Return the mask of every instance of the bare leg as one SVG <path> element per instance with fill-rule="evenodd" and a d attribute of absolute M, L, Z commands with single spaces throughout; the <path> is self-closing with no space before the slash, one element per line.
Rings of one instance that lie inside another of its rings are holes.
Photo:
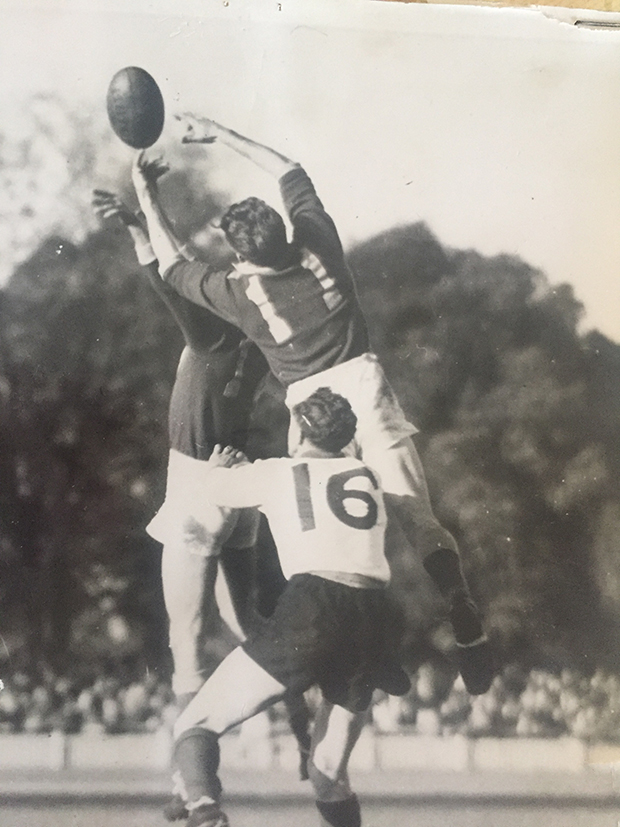
<path fill-rule="evenodd" d="M 230 729 L 268 707 L 284 695 L 286 688 L 249 657 L 241 647 L 237 647 L 216 669 L 175 723 L 174 732 L 175 738 L 179 738 L 184 731 L 197 727 L 207 729 L 220 736 Z"/>
<path fill-rule="evenodd" d="M 162 555 L 162 580 L 165 604 L 169 619 L 169 640 L 174 662 L 173 689 L 177 697 L 198 691 L 205 679 L 205 672 L 201 657 L 201 648 L 204 641 L 205 624 L 213 604 L 214 587 L 218 568 L 218 557 L 203 557 L 189 552 L 181 545 L 165 544 Z"/>
<path fill-rule="evenodd" d="M 242 648 L 238 646 L 218 667 L 203 686 L 194 699 L 178 718 L 174 728 L 175 742 L 174 760 L 180 790 L 190 816 L 188 827 L 223 827 L 227 822 L 219 806 L 221 786 L 218 776 L 219 758 L 219 737 L 233 727 L 256 714 L 283 696 L 286 688 L 248 656 Z"/>

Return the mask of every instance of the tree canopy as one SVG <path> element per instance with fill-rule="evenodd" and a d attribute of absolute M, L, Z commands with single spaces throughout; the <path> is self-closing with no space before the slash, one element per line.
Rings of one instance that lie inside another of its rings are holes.
<path fill-rule="evenodd" d="M 57 663 L 133 657 L 157 668 L 165 662 L 165 622 L 159 580 L 158 547 L 143 530 L 162 498 L 167 447 L 167 405 L 182 342 L 173 321 L 141 273 L 124 230 L 96 227 L 86 202 L 103 169 L 107 184 L 127 196 L 128 156 L 115 156 L 98 120 L 70 112 L 59 99 L 38 101 L 20 143 L 14 135 L 0 134 L 0 175 L 11 197 L 4 206 L 4 269 L 13 275 L 0 293 L 0 629 L 7 651 Z M 448 250 L 422 222 L 388 231 L 350 250 L 349 259 L 375 347 L 405 409 L 421 431 L 416 437 L 438 516 L 458 537 L 471 586 L 487 614 L 490 630 L 506 660 L 620 669 L 615 641 L 620 621 L 620 347 L 598 333 L 579 334 L 582 308 L 568 285 L 550 287 L 544 275 L 513 255 L 487 258 L 472 250 Z M 411 659 L 441 648 L 440 603 L 418 561 L 398 536 L 390 538 L 394 597 L 402 609 Z M 192 150 L 161 188 L 180 235 L 196 234 L 220 210 L 220 194 L 207 191 L 209 162 Z M 207 252 L 222 254 L 206 234 Z"/>

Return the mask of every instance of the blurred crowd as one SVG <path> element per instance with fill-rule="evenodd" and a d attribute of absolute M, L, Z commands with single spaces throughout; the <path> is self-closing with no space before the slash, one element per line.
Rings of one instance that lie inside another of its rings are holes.
<path fill-rule="evenodd" d="M 518 667 L 507 667 L 498 675 L 487 693 L 476 697 L 469 696 L 459 678 L 447 691 L 442 673 L 425 664 L 415 675 L 411 692 L 404 698 L 384 697 L 373 706 L 373 723 L 379 732 L 397 732 L 405 728 L 427 735 L 451 735 L 460 734 L 470 737 L 552 737 L 570 736 L 589 742 L 620 742 L 620 677 L 598 670 L 588 678 L 568 668 L 556 674 L 540 670 L 525 671 Z"/>
<path fill-rule="evenodd" d="M 176 714 L 173 695 L 168 685 L 149 674 L 141 680 L 132 682 L 109 676 L 102 676 L 89 683 L 65 677 L 58 677 L 48 673 L 43 677 L 34 678 L 25 673 L 17 673 L 8 679 L 3 679 L 3 687 L 0 693 L 0 733 L 45 733 L 60 731 L 70 734 L 92 731 L 112 734 L 134 732 L 154 732 L 167 725 L 171 725 Z"/>
<path fill-rule="evenodd" d="M 506 667 L 485 695 L 470 698 L 459 678 L 455 683 L 441 670 L 426 663 L 412 677 L 412 688 L 408 695 L 398 698 L 377 694 L 372 710 L 372 725 L 378 733 L 408 732 L 429 735 L 464 735 L 470 737 L 556 737 L 569 735 L 589 742 L 620 742 L 620 677 L 600 671 L 588 677 L 568 669 L 555 673 L 536 670 L 527 672 L 517 667 Z M 98 732 L 107 734 L 156 732 L 163 727 L 171 727 L 176 714 L 173 695 L 167 683 L 149 673 L 139 680 L 130 681 L 108 676 L 99 677 L 87 684 L 73 679 L 47 674 L 36 679 L 23 672 L 2 680 L 0 692 L 0 733 Z M 287 727 L 284 709 L 277 706 L 270 716 L 272 732 L 283 731 Z M 315 699 L 313 693 L 309 693 L 308 699 L 312 708 Z"/>

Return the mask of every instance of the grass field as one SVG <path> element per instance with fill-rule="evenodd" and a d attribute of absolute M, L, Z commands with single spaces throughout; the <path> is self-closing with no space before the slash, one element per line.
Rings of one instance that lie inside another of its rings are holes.
<path fill-rule="evenodd" d="M 416 805 L 402 801 L 371 803 L 363 804 L 363 827 L 544 827 L 619 827 L 620 811 L 611 805 L 602 804 L 587 807 L 504 804 L 475 805 L 451 804 Z M 167 823 L 157 807 L 114 804 L 103 807 L 84 804 L 68 805 L 46 805 L 42 803 L 36 806 L 0 804 L 0 824 L 5 827 L 166 827 Z M 227 809 L 232 827 L 317 827 L 318 821 L 313 805 L 302 802 L 298 805 L 276 803 L 272 806 L 267 804 L 247 805 L 231 804 Z"/>

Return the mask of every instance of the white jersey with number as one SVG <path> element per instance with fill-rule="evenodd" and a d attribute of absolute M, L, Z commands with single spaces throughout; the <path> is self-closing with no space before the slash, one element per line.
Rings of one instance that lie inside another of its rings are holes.
<path fill-rule="evenodd" d="M 332 458 L 299 457 L 268 459 L 229 469 L 215 468 L 204 475 L 209 500 L 219 505 L 239 508 L 256 506 L 266 515 L 277 547 L 283 571 L 288 580 L 294 574 L 323 571 L 361 575 L 387 582 L 391 576 L 384 551 L 385 513 L 382 490 L 374 473 L 360 461 L 352 457 Z"/>

